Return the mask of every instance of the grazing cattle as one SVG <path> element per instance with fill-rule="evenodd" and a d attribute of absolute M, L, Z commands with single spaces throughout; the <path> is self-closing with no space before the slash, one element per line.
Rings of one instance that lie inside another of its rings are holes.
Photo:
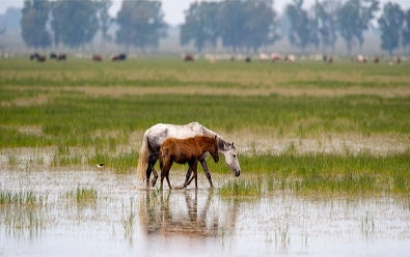
<path fill-rule="evenodd" d="M 251 58 L 250 57 L 246 57 L 245 62 L 250 63 L 251 62 Z"/>
<path fill-rule="evenodd" d="M 60 61 L 65 61 L 67 58 L 66 54 L 60 54 L 57 56 L 57 60 Z"/>
<path fill-rule="evenodd" d="M 295 55 L 286 55 L 284 60 L 287 62 L 295 62 L 296 58 Z"/>
<path fill-rule="evenodd" d="M 327 63 L 332 64 L 333 62 L 333 57 L 331 56 L 329 57 L 328 58 Z"/>
<path fill-rule="evenodd" d="M 45 62 L 46 60 L 46 56 L 42 55 L 40 55 L 37 57 L 37 61 L 40 62 Z"/>
<path fill-rule="evenodd" d="M 92 58 L 93 61 L 100 62 L 102 61 L 102 57 L 99 55 L 93 55 Z"/>
<path fill-rule="evenodd" d="M 276 62 L 281 60 L 281 57 L 279 55 L 275 54 L 273 54 L 272 57 L 272 62 Z"/>
<path fill-rule="evenodd" d="M 188 54 L 189 55 L 185 55 L 184 57 L 184 61 L 186 62 L 190 62 L 194 61 L 194 57 L 193 56 Z"/>
<path fill-rule="evenodd" d="M 112 57 L 112 61 L 122 61 L 126 60 L 127 57 L 126 54 L 122 53 L 117 55 L 116 55 Z"/>
<path fill-rule="evenodd" d="M 268 55 L 264 53 L 260 53 L 259 56 L 259 61 L 269 61 L 269 56 Z"/>
<path fill-rule="evenodd" d="M 376 64 L 378 64 L 380 60 L 378 56 L 375 56 L 373 62 Z"/>
<path fill-rule="evenodd" d="M 362 55 L 357 55 L 356 57 L 356 61 L 360 63 L 367 63 L 367 59 L 366 56 Z"/>
<path fill-rule="evenodd" d="M 37 60 L 37 58 L 41 55 L 37 53 L 34 53 L 30 55 L 30 59 L 31 61 L 36 60 Z"/>
<path fill-rule="evenodd" d="M 57 54 L 52 52 L 51 54 L 50 52 L 50 59 L 57 59 Z"/>
<path fill-rule="evenodd" d="M 39 53 L 35 53 L 30 55 L 30 59 L 31 61 L 36 60 L 38 61 L 36 62 L 45 62 L 46 60 L 46 56 L 44 55 L 40 55 Z"/>

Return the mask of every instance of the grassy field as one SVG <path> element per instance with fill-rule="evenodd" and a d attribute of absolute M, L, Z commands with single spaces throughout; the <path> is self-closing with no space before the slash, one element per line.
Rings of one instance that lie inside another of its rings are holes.
<path fill-rule="evenodd" d="M 66 62 L 31 63 L 28 58 L 0 59 L 0 134 L 2 166 L 17 167 L 21 169 L 51 169 L 72 166 L 87 166 L 103 162 L 117 172 L 134 172 L 138 158 L 139 146 L 144 130 L 158 122 L 179 124 L 197 121 L 219 133 L 238 146 L 243 173 L 256 174 L 250 181 L 238 180 L 220 190 L 226 195 L 235 194 L 235 190 L 249 190 L 248 194 L 270 192 L 278 188 L 289 189 L 304 195 L 320 191 L 326 194 L 382 194 L 391 193 L 409 195 L 410 188 L 410 62 L 391 66 L 386 63 L 365 65 L 342 61 L 327 65 L 320 62 L 300 61 L 295 63 L 241 62 L 224 61 L 213 63 L 202 61 L 187 63 L 173 57 L 132 59 L 118 63 L 108 62 L 94 63 L 90 60 L 69 58 Z M 227 166 L 210 164 L 213 172 L 227 172 Z"/>

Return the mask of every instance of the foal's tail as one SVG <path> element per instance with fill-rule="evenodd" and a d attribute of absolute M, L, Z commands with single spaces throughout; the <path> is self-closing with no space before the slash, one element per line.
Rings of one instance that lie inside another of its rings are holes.
<path fill-rule="evenodd" d="M 158 158 L 159 162 L 160 170 L 162 171 L 164 164 L 164 149 L 161 147 L 160 149 Z"/>
<path fill-rule="evenodd" d="M 140 149 L 138 162 L 137 171 L 137 180 L 140 182 L 145 182 L 146 176 L 146 170 L 148 165 L 149 157 L 149 149 L 147 137 L 144 133 L 143 141 L 142 139 L 142 144 Z"/>

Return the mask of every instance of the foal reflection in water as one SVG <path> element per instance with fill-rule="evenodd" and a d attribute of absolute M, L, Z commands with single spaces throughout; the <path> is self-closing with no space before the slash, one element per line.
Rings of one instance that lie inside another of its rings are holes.
<path fill-rule="evenodd" d="M 189 163 L 189 168 L 183 188 L 187 187 L 195 178 L 195 187 L 197 190 L 197 165 L 199 158 L 209 151 L 215 162 L 219 162 L 218 147 L 218 140 L 216 134 L 213 138 L 205 136 L 197 136 L 190 138 L 183 139 L 169 138 L 165 140 L 161 146 L 159 154 L 159 159 L 161 171 L 161 183 L 160 188 L 163 189 L 163 180 L 166 178 L 169 188 L 172 189 L 169 179 L 169 172 L 173 162 L 181 164 Z M 192 179 L 190 178 L 192 171 L 193 173 Z"/>
<path fill-rule="evenodd" d="M 195 190 L 173 191 L 171 190 L 165 193 L 152 190 L 148 190 L 140 195 L 139 206 L 139 218 L 142 231 L 148 236 L 153 235 L 161 235 L 165 236 L 174 235 L 178 235 L 190 239 L 193 237 L 216 237 L 220 231 L 233 231 L 235 230 L 239 209 L 239 204 L 229 201 L 220 201 L 219 198 L 215 199 L 214 191 L 201 191 Z"/>

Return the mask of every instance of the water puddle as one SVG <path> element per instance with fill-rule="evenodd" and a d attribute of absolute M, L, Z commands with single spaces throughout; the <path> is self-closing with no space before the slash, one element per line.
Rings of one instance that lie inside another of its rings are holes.
<path fill-rule="evenodd" d="M 0 171 L 0 181 L 1 199 L 9 201 L 0 205 L 0 256 L 164 256 L 246 256 L 299 255 L 322 256 L 335 255 L 352 256 L 406 256 L 410 250 L 410 200 L 385 197 L 380 198 L 336 199 L 302 199 L 288 192 L 277 191 L 273 196 L 243 200 L 222 198 L 216 190 L 208 190 L 208 184 L 202 184 L 199 191 L 191 190 L 137 190 L 135 175 L 120 175 L 105 171 L 46 171 L 42 172 L 12 171 Z M 226 178 L 215 175 L 216 184 L 222 184 Z M 183 177 L 172 176 L 172 181 L 183 181 Z M 200 177 L 200 181 L 206 183 L 205 177 Z"/>

